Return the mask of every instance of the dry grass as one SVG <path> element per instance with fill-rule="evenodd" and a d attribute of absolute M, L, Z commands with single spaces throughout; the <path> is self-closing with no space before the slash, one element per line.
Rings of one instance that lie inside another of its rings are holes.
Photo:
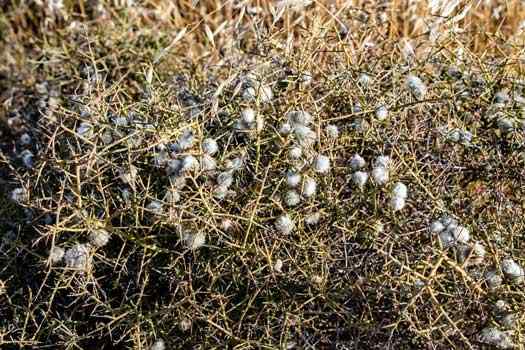
<path fill-rule="evenodd" d="M 7 2 L 0 19 L 3 58 L 0 62 L 1 179 L 0 216 L 0 343 L 7 348 L 150 348 L 156 339 L 165 339 L 167 348 L 430 349 L 482 349 L 481 330 L 493 326 L 503 329 L 501 313 L 493 311 L 496 300 L 504 300 L 517 319 L 508 332 L 516 348 L 523 348 L 523 285 L 505 277 L 500 287 L 489 288 L 485 273 L 493 269 L 501 276 L 501 261 L 509 256 L 524 267 L 523 171 L 523 101 L 516 99 L 498 105 L 498 92 L 524 94 L 522 74 L 523 35 L 519 29 L 525 11 L 520 1 L 461 3 L 443 18 L 446 4 L 433 15 L 427 2 L 315 2 L 302 9 L 281 9 L 272 2 L 148 2 L 130 7 L 117 3 L 68 1 L 55 15 L 31 2 Z M 162 147 L 170 147 L 190 128 L 194 134 L 195 144 L 169 158 L 202 157 L 202 140 L 210 136 L 219 142 L 216 171 L 193 170 L 172 179 L 158 163 Z M 317 153 L 330 157 L 331 171 L 322 175 L 289 159 L 288 151 L 297 141 L 278 132 L 290 110 L 306 110 L 313 116 L 314 145 L 302 147 L 307 164 Z M 461 245 L 446 248 L 427 228 L 444 214 L 454 216 L 487 251 L 483 259 L 461 256 Z M 370 179 L 362 190 L 352 184 L 349 160 L 357 152 L 367 160 L 367 172 L 377 155 L 391 156 L 390 181 L 381 188 Z M 75 270 L 64 261 L 51 263 L 48 252 L 55 247 L 67 249 L 90 241 L 90 234 L 103 228 L 111 237 L 106 246 L 89 246 L 86 264 Z M 317 193 L 291 209 L 285 204 L 286 174 L 291 168 L 317 181 Z M 243 159 L 225 198 L 217 198 L 217 173 L 229 170 L 234 159 Z M 252 108 L 265 119 L 263 128 L 239 131 L 234 128 L 243 109 Z M 243 99 L 249 77 L 272 89 L 272 102 Z M 395 213 L 390 207 L 390 190 L 400 180 L 410 188 L 406 207 Z M 408 74 L 417 74 L 429 87 L 425 97 L 416 98 L 405 83 Z M 273 223 L 285 213 L 296 223 L 291 235 L 280 234 Z M 471 131 L 473 138 L 467 145 L 451 142 L 446 134 L 454 129 Z M 390 110 L 386 121 L 378 121 L 373 114 L 381 104 Z M 27 148 L 35 155 L 33 167 L 24 167 L 22 153 Z M 339 137 L 331 140 L 324 130 L 329 123 L 338 126 Z M 505 133 L 500 124 L 503 116 L 515 123 L 515 130 Z M 14 188 L 23 188 L 26 197 L 17 204 L 11 197 Z M 181 200 L 173 203 L 164 198 L 168 190 L 176 190 Z M 320 213 L 320 223 L 309 226 L 305 220 L 313 213 Z M 205 245 L 195 249 L 197 232 L 205 235 Z M 364 72 L 372 79 L 366 87 L 358 81 Z M 305 72 L 313 78 L 309 85 L 302 79 Z M 31 143 L 22 142 L 24 132 L 30 135 Z M 162 211 L 156 211 L 152 203 L 162 203 Z"/>

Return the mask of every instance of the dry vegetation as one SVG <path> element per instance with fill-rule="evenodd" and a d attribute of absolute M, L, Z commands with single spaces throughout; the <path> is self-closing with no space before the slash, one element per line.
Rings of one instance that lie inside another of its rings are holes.
<path fill-rule="evenodd" d="M 525 82 L 523 78 L 524 6 L 518 1 L 312 1 L 148 1 L 144 2 L 64 1 L 7 1 L 0 15 L 0 204 L 0 344 L 3 348 L 132 349 L 441 349 L 524 348 L 525 184 Z"/>

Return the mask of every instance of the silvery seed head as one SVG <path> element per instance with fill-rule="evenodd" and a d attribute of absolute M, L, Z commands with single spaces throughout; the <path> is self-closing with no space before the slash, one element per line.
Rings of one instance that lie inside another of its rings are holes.
<path fill-rule="evenodd" d="M 286 192 L 284 199 L 285 202 L 288 207 L 292 207 L 298 205 L 300 202 L 301 198 L 299 194 L 294 190 L 290 190 Z"/>
<path fill-rule="evenodd" d="M 184 237 L 184 241 L 187 247 L 193 250 L 196 250 L 200 248 L 205 245 L 206 241 L 206 235 L 202 232 L 198 231 L 200 232 L 194 233 L 185 233 Z"/>
<path fill-rule="evenodd" d="M 406 205 L 406 202 L 405 198 L 395 196 L 391 198 L 390 204 L 392 208 L 393 211 L 399 211 L 403 209 Z"/>
<path fill-rule="evenodd" d="M 214 189 L 213 194 L 214 198 L 221 200 L 225 198 L 228 194 L 229 190 L 228 191 L 228 187 L 224 186 L 218 186 Z"/>
<path fill-rule="evenodd" d="M 450 231 L 446 230 L 439 233 L 439 238 L 443 247 L 447 248 L 448 247 L 455 245 L 456 241 L 453 235 Z"/>
<path fill-rule="evenodd" d="M 351 159 L 350 161 L 350 165 L 353 170 L 358 170 L 366 166 L 366 162 L 363 157 L 358 154 L 354 154 Z"/>
<path fill-rule="evenodd" d="M 165 195 L 164 200 L 167 203 L 174 204 L 180 201 L 181 197 L 179 191 L 176 190 L 178 189 L 172 188 L 168 190 Z"/>
<path fill-rule="evenodd" d="M 304 147 L 308 147 L 314 144 L 316 140 L 317 136 L 315 132 L 308 127 L 303 125 L 299 125 L 295 127 L 294 128 L 294 134 L 300 146 Z"/>
<path fill-rule="evenodd" d="M 284 262 L 280 259 L 277 259 L 273 267 L 273 270 L 278 273 L 282 273 L 283 263 Z"/>
<path fill-rule="evenodd" d="M 300 126 L 298 125 L 306 126 L 310 125 L 313 121 L 313 118 L 311 114 L 305 111 L 300 110 L 298 111 L 291 111 L 287 113 L 286 117 L 288 121 L 288 123 L 293 127 Z"/>
<path fill-rule="evenodd" d="M 34 157 L 33 153 L 29 150 L 23 150 L 20 156 L 25 167 L 29 169 L 33 168 L 34 164 Z"/>
<path fill-rule="evenodd" d="M 165 343 L 163 339 L 159 339 L 154 342 L 155 343 L 151 346 L 150 350 L 165 350 L 166 348 L 166 347 Z"/>
<path fill-rule="evenodd" d="M 230 169 L 230 171 L 225 171 L 220 173 L 217 177 L 217 183 L 218 185 L 227 189 L 232 185 L 233 181 L 233 173 Z"/>
<path fill-rule="evenodd" d="M 106 230 L 102 229 L 98 229 L 91 231 L 89 234 L 89 242 L 95 247 L 102 247 L 106 245 L 109 241 L 110 237 L 110 235 Z"/>
<path fill-rule="evenodd" d="M 374 167 L 383 167 L 387 170 L 390 166 L 392 161 L 390 157 L 389 156 L 381 155 L 376 158 L 374 162 Z"/>
<path fill-rule="evenodd" d="M 304 86 L 309 86 L 313 80 L 313 76 L 309 71 L 305 71 L 302 75 L 301 73 L 300 80 L 299 78 L 301 84 Z"/>
<path fill-rule="evenodd" d="M 326 156 L 322 155 L 318 155 L 314 160 L 314 165 L 313 167 L 315 172 L 322 174 L 329 172 L 331 167 L 330 163 L 330 159 Z"/>
<path fill-rule="evenodd" d="M 49 261 L 52 263 L 56 263 L 60 262 L 63 258 L 65 254 L 65 252 L 63 248 L 56 246 L 55 246 L 50 250 L 49 255 Z"/>
<path fill-rule="evenodd" d="M 241 120 L 244 125 L 249 126 L 255 123 L 256 115 L 255 111 L 254 110 L 250 108 L 245 108 L 241 113 Z"/>
<path fill-rule="evenodd" d="M 506 133 L 512 132 L 514 129 L 515 125 L 514 121 L 508 118 L 504 117 L 498 119 L 497 124 L 501 132 Z"/>
<path fill-rule="evenodd" d="M 358 79 L 358 83 L 363 87 L 365 87 L 369 86 L 372 80 L 372 79 L 369 75 L 365 73 L 361 73 Z"/>
<path fill-rule="evenodd" d="M 484 276 L 486 282 L 490 289 L 494 289 L 499 287 L 503 282 L 503 280 L 499 273 L 494 269 L 487 271 Z"/>
<path fill-rule="evenodd" d="M 333 139 L 337 139 L 339 136 L 339 131 L 336 125 L 331 124 L 326 126 L 325 131 L 328 137 L 332 138 Z"/>
<path fill-rule="evenodd" d="M 397 182 L 394 186 L 392 190 L 392 196 L 397 197 L 404 198 L 406 199 L 408 195 L 408 190 L 406 185 L 400 182 Z"/>
<path fill-rule="evenodd" d="M 90 255 L 90 246 L 87 244 L 77 244 L 66 250 L 64 257 L 64 262 L 68 268 L 77 269 L 83 269 L 87 267 L 89 261 Z"/>
<path fill-rule="evenodd" d="M 369 175 L 367 174 L 369 173 L 361 171 L 357 171 L 352 174 L 352 180 L 355 185 L 360 188 L 363 188 L 368 180 Z"/>
<path fill-rule="evenodd" d="M 157 214 L 157 215 L 162 213 L 162 203 L 156 200 L 152 200 L 146 207 L 146 209 L 155 214 Z"/>
<path fill-rule="evenodd" d="M 378 121 L 383 121 L 387 119 L 389 114 L 389 112 L 386 106 L 382 105 L 383 106 L 378 107 L 375 112 L 376 119 L 380 120 Z"/>
<path fill-rule="evenodd" d="M 85 138 L 89 138 L 93 133 L 93 126 L 90 124 L 86 122 L 81 122 L 76 131 L 77 135 L 78 135 Z"/>
<path fill-rule="evenodd" d="M 17 188 L 13 189 L 10 195 L 10 198 L 15 202 L 20 204 L 26 201 L 28 197 L 27 192 L 22 188 Z"/>
<path fill-rule="evenodd" d="M 184 151 L 192 147 L 195 139 L 194 136 L 193 131 L 189 129 L 185 129 L 181 136 L 179 138 L 177 142 L 172 146 L 173 150 L 173 151 L 178 152 Z"/>
<path fill-rule="evenodd" d="M 525 272 L 523 268 L 511 258 L 507 258 L 502 260 L 501 265 L 503 273 L 509 278 L 516 281 L 521 282 L 525 277 Z"/>
<path fill-rule="evenodd" d="M 295 225 L 291 218 L 287 215 L 280 215 L 275 222 L 275 227 L 277 231 L 283 234 L 287 235 L 291 233 L 294 229 Z"/>
<path fill-rule="evenodd" d="M 217 153 L 218 149 L 218 145 L 215 139 L 211 138 L 207 138 L 203 140 L 202 145 L 202 149 L 204 153 L 209 155 L 212 156 Z"/>
<path fill-rule="evenodd" d="M 186 155 L 182 160 L 182 165 L 181 169 L 183 172 L 198 171 L 200 167 L 200 163 L 199 162 L 194 156 L 190 155 Z"/>
<path fill-rule="evenodd" d="M 515 346 L 509 333 L 500 330 L 494 327 L 485 327 L 481 332 L 479 336 L 479 342 L 488 345 L 493 346 L 499 349 L 513 349 Z"/>
<path fill-rule="evenodd" d="M 310 226 L 312 226 L 316 225 L 320 222 L 321 216 L 319 212 L 315 212 L 315 213 L 310 214 L 305 217 L 305 223 Z"/>
<path fill-rule="evenodd" d="M 20 144 L 23 145 L 30 145 L 32 140 L 31 141 L 31 136 L 27 133 L 25 133 L 20 136 Z"/>
<path fill-rule="evenodd" d="M 138 171 L 136 167 L 132 165 L 130 165 L 129 169 L 123 168 L 122 167 L 119 171 L 119 177 L 121 181 L 125 184 L 133 185 L 135 182 L 137 177 Z"/>
<path fill-rule="evenodd" d="M 469 242 L 470 238 L 470 231 L 465 227 L 461 226 L 457 226 L 452 232 L 452 234 L 455 240 L 460 243 L 465 244 Z"/>
<path fill-rule="evenodd" d="M 423 99 L 427 93 L 427 88 L 426 86 L 420 78 L 412 74 L 407 77 L 407 85 L 416 98 L 421 99 Z"/>
<path fill-rule="evenodd" d="M 203 171 L 211 171 L 215 170 L 217 166 L 217 162 L 216 161 L 211 155 L 207 154 L 203 154 L 201 157 L 200 162 L 200 166 Z"/>
<path fill-rule="evenodd" d="M 289 135 L 292 131 L 293 130 L 292 126 L 288 123 L 287 122 L 282 124 L 279 130 L 279 134 L 281 134 L 283 136 Z"/>
<path fill-rule="evenodd" d="M 309 198 L 315 195 L 317 188 L 317 183 L 314 179 L 309 177 L 305 177 L 303 184 L 302 193 L 304 197 Z"/>
<path fill-rule="evenodd" d="M 381 166 L 376 166 L 372 171 L 372 177 L 374 181 L 377 185 L 384 185 L 388 182 L 389 178 L 389 172 L 385 167 Z"/>
<path fill-rule="evenodd" d="M 294 188 L 298 186 L 300 184 L 302 177 L 301 175 L 292 171 L 288 171 L 286 175 L 286 177 L 287 185 L 292 188 Z"/>
<path fill-rule="evenodd" d="M 302 154 L 302 149 L 299 147 L 295 146 L 291 148 L 290 147 L 289 153 L 289 157 L 296 160 L 301 158 Z"/>
<path fill-rule="evenodd" d="M 429 228 L 430 232 L 435 234 L 438 233 L 439 233 L 445 230 L 445 226 L 441 221 L 437 220 L 432 222 Z"/>
<path fill-rule="evenodd" d="M 228 160 L 225 162 L 225 166 L 228 170 L 235 171 L 241 170 L 244 166 L 244 161 L 242 157 L 236 157 L 236 158 L 229 160 Z"/>

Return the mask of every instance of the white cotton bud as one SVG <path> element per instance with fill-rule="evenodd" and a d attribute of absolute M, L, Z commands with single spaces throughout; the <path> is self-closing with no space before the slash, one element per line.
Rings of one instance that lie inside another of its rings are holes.
<path fill-rule="evenodd" d="M 445 248 L 448 247 L 455 245 L 456 241 L 453 235 L 449 230 L 446 230 L 439 233 L 439 236 L 441 243 Z"/>
<path fill-rule="evenodd" d="M 60 262 L 63 258 L 65 254 L 65 252 L 63 248 L 56 246 L 55 246 L 50 250 L 49 255 L 49 261 L 52 263 L 56 263 Z"/>
<path fill-rule="evenodd" d="M 31 144 L 31 138 L 29 134 L 27 133 L 25 133 L 20 136 L 20 144 L 23 145 L 27 145 Z"/>
<path fill-rule="evenodd" d="M 368 180 L 369 175 L 368 174 L 367 172 L 359 171 L 358 171 L 352 174 L 352 180 L 357 187 L 362 188 L 363 188 Z"/>
<path fill-rule="evenodd" d="M 217 162 L 216 161 L 212 156 L 208 154 L 201 155 L 200 166 L 203 171 L 211 171 L 215 170 L 217 166 Z"/>
<path fill-rule="evenodd" d="M 420 99 L 424 98 L 427 93 L 427 88 L 426 86 L 420 78 L 414 75 L 409 75 L 407 78 L 407 85 L 408 87 L 412 92 L 416 98 Z"/>
<path fill-rule="evenodd" d="M 513 131 L 515 126 L 514 121 L 508 118 L 503 117 L 498 119 L 497 124 L 500 131 L 504 133 L 508 133 Z"/>
<path fill-rule="evenodd" d="M 330 164 L 330 159 L 326 156 L 322 155 L 318 155 L 314 160 L 314 167 L 313 167 L 315 172 L 322 174 L 329 172 L 331 167 Z"/>
<path fill-rule="evenodd" d="M 283 123 L 280 128 L 279 130 L 279 134 L 281 134 L 283 136 L 289 135 L 292 131 L 293 128 L 292 127 L 289 123 Z"/>
<path fill-rule="evenodd" d="M 408 195 L 408 191 L 407 186 L 400 182 L 397 182 L 394 186 L 392 191 L 392 195 L 395 197 L 405 198 L 406 199 Z"/>
<path fill-rule="evenodd" d="M 34 164 L 34 157 L 33 153 L 29 150 L 25 150 L 21 153 L 20 157 L 21 155 L 22 162 L 26 168 L 30 169 L 33 168 Z"/>
<path fill-rule="evenodd" d="M 310 226 L 312 226 L 317 225 L 320 221 L 321 216 L 319 212 L 315 212 L 315 213 L 310 214 L 305 217 L 305 223 Z"/>
<path fill-rule="evenodd" d="M 175 144 L 173 145 L 174 151 L 179 152 L 184 151 L 192 147 L 194 142 L 194 137 L 193 132 L 192 130 L 186 129 Z"/>
<path fill-rule="evenodd" d="M 403 209 L 405 207 L 406 203 L 406 199 L 402 197 L 400 197 L 394 196 L 393 198 L 392 196 L 390 203 L 393 210 L 394 211 L 399 211 Z"/>
<path fill-rule="evenodd" d="M 353 170 L 358 170 L 362 168 L 366 165 L 366 162 L 363 157 L 358 154 L 354 154 L 351 159 L 350 161 L 350 165 Z"/>
<path fill-rule="evenodd" d="M 361 73 L 358 79 L 358 83 L 363 87 L 365 87 L 369 86 L 372 80 L 372 79 L 369 75 L 365 73 Z"/>
<path fill-rule="evenodd" d="M 437 220 L 437 221 L 432 222 L 429 229 L 431 233 L 439 233 L 445 230 L 445 226 L 441 221 Z"/>
<path fill-rule="evenodd" d="M 116 116 L 112 118 L 111 117 L 111 121 L 115 126 L 120 127 L 125 127 L 129 125 L 129 122 L 127 118 L 122 116 Z"/>
<path fill-rule="evenodd" d="M 209 155 L 212 156 L 217 153 L 218 149 L 218 146 L 217 141 L 211 138 L 207 138 L 203 140 L 202 145 L 202 149 L 204 153 Z"/>
<path fill-rule="evenodd" d="M 129 167 L 129 171 L 123 168 L 122 167 L 119 171 L 119 177 L 121 181 L 125 184 L 133 185 L 134 184 L 137 177 L 138 171 L 136 167 L 132 165 Z"/>
<path fill-rule="evenodd" d="M 68 268 L 77 269 L 81 269 L 86 268 L 89 261 L 90 246 L 86 244 L 77 244 L 66 250 L 64 257 L 64 262 Z"/>
<path fill-rule="evenodd" d="M 390 166 L 392 161 L 390 157 L 388 156 L 381 155 L 376 158 L 374 162 L 374 167 L 382 167 L 386 169 L 388 169 Z"/>
<path fill-rule="evenodd" d="M 256 98 L 256 90 L 255 88 L 250 86 L 251 87 L 247 87 L 243 92 L 242 96 L 244 100 L 248 101 L 255 100 Z"/>
<path fill-rule="evenodd" d="M 302 155 L 302 149 L 299 147 L 293 146 L 289 151 L 289 157 L 292 159 L 300 159 Z"/>
<path fill-rule="evenodd" d="M 509 333 L 500 330 L 494 327 L 487 327 L 482 330 L 479 336 L 479 342 L 488 345 L 493 346 L 499 349 L 512 349 L 516 346 L 513 342 L 511 337 Z"/>
<path fill-rule="evenodd" d="M 183 172 L 196 171 L 199 169 L 200 165 L 198 161 L 195 157 L 191 155 L 186 155 L 182 160 L 182 167 L 181 169 Z"/>
<path fill-rule="evenodd" d="M 465 227 L 461 226 L 457 226 L 452 232 L 453 238 L 454 236 L 455 241 L 460 243 L 465 244 L 470 240 L 470 234 L 469 230 Z"/>
<path fill-rule="evenodd" d="M 502 261 L 501 265 L 503 273 L 509 278 L 518 282 L 524 281 L 523 280 L 525 276 L 525 272 L 523 268 L 511 258 L 507 258 Z"/>
<path fill-rule="evenodd" d="M 333 125 L 331 124 L 326 126 L 325 131 L 328 137 L 332 138 L 333 139 L 337 139 L 339 136 L 339 131 L 336 125 Z"/>
<path fill-rule="evenodd" d="M 81 122 L 76 131 L 76 133 L 80 136 L 85 138 L 89 138 L 93 133 L 93 126 L 90 124 L 86 122 Z"/>
<path fill-rule="evenodd" d="M 315 132 L 308 127 L 303 125 L 299 125 L 294 128 L 294 133 L 296 138 L 299 145 L 304 147 L 308 147 L 314 144 L 317 136 Z"/>
<path fill-rule="evenodd" d="M 485 280 L 490 289 L 494 289 L 500 287 L 503 282 L 503 280 L 501 276 L 496 270 L 492 269 L 493 270 L 488 270 L 484 275 Z"/>
<path fill-rule="evenodd" d="M 292 188 L 294 188 L 298 186 L 300 184 L 302 176 L 300 174 L 293 172 L 289 171 L 286 176 L 287 185 Z"/>
<path fill-rule="evenodd" d="M 282 273 L 283 263 L 284 262 L 280 259 L 277 259 L 273 267 L 273 270 L 278 273 Z"/>
<path fill-rule="evenodd" d="M 275 222 L 275 228 L 281 233 L 287 235 L 291 233 L 294 229 L 295 225 L 291 218 L 287 215 L 281 215 Z"/>
<path fill-rule="evenodd" d="M 288 121 L 288 123 L 294 127 L 299 125 L 306 126 L 310 125 L 313 121 L 313 118 L 311 114 L 305 111 L 291 111 L 286 114 L 286 117 Z"/>
<path fill-rule="evenodd" d="M 252 125 L 255 121 L 256 114 L 254 110 L 250 108 L 245 108 L 241 113 L 241 121 L 247 126 L 248 126 Z"/>
<path fill-rule="evenodd" d="M 92 231 L 91 231 L 89 235 L 89 241 L 93 246 L 98 247 L 102 247 L 106 245 L 109 241 L 110 237 L 110 235 L 106 230 L 102 229 L 97 229 Z"/>
<path fill-rule="evenodd" d="M 375 110 L 375 115 L 377 120 L 378 119 L 379 121 L 383 121 L 387 119 L 389 114 L 389 112 L 386 106 L 382 105 Z"/>
<path fill-rule="evenodd" d="M 228 188 L 232 185 L 233 181 L 233 173 L 230 169 L 230 171 L 225 171 L 220 173 L 217 177 L 217 183 L 218 185 L 227 189 Z"/>
<path fill-rule="evenodd" d="M 186 233 L 184 236 L 184 241 L 187 247 L 193 250 L 196 250 L 204 246 L 206 242 L 206 237 L 204 233 L 202 232 L 199 232 L 195 233 Z"/>
<path fill-rule="evenodd" d="M 219 185 L 221 186 L 218 186 L 214 189 L 213 194 L 214 198 L 221 200 L 225 198 L 228 194 L 228 187 Z"/>
<path fill-rule="evenodd" d="M 10 197 L 13 201 L 19 204 L 20 204 L 26 201 L 28 197 L 27 192 L 22 188 L 16 188 L 11 192 Z"/>
<path fill-rule="evenodd" d="M 242 169 L 244 165 L 244 161 L 243 158 L 239 157 L 237 157 L 231 160 L 227 160 L 225 163 L 225 167 L 231 171 L 237 171 Z"/>
<path fill-rule="evenodd" d="M 166 348 L 166 347 L 165 343 L 163 339 L 159 339 L 154 342 L 155 343 L 151 346 L 150 350 L 165 350 Z"/>
<path fill-rule="evenodd" d="M 372 177 L 374 181 L 377 185 L 383 185 L 387 183 L 389 179 L 389 174 L 388 170 L 384 167 L 380 166 L 376 167 L 372 170 Z"/>
<path fill-rule="evenodd" d="M 295 191 L 294 190 L 291 190 L 287 191 L 284 198 L 285 202 L 288 207 L 292 207 L 298 205 L 300 202 L 301 198 L 299 194 Z"/>
<path fill-rule="evenodd" d="M 309 198 L 315 195 L 317 188 L 317 184 L 314 178 L 306 177 L 304 180 L 303 184 L 302 193 L 304 197 Z"/>
<path fill-rule="evenodd" d="M 152 212 L 157 215 L 162 213 L 162 203 L 156 200 L 152 200 L 146 207 L 146 209 Z"/>

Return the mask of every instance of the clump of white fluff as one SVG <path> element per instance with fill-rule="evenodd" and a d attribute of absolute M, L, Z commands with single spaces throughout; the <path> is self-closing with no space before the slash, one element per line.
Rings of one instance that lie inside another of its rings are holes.
<path fill-rule="evenodd" d="M 12 200 L 17 203 L 22 203 L 27 200 L 28 196 L 27 193 L 24 188 L 16 188 L 14 189 L 13 189 L 10 195 L 11 200 Z"/>
<path fill-rule="evenodd" d="M 293 128 L 293 129 L 295 137 L 297 141 L 301 147 L 309 147 L 315 143 L 316 139 L 316 133 L 308 127 L 304 125 L 299 125 Z"/>
<path fill-rule="evenodd" d="M 314 160 L 314 171 L 321 174 L 324 174 L 330 171 L 331 166 L 330 164 L 330 160 L 327 156 L 323 155 L 318 155 Z"/>
<path fill-rule="evenodd" d="M 172 149 L 176 152 L 179 152 L 184 151 L 192 147 L 195 139 L 194 136 L 193 131 L 190 129 L 185 129 L 184 131 L 175 144 L 172 145 Z"/>
<path fill-rule="evenodd" d="M 383 185 L 387 183 L 389 179 L 389 172 L 387 168 L 380 166 L 378 167 L 374 167 L 371 174 L 374 181 L 377 185 Z"/>
<path fill-rule="evenodd" d="M 300 184 L 302 177 L 301 175 L 295 172 L 291 171 L 289 171 L 286 176 L 287 185 L 292 188 L 294 188 L 298 186 Z"/>
<path fill-rule="evenodd" d="M 287 215 L 281 215 L 275 222 L 275 227 L 280 233 L 288 235 L 289 234 L 294 230 L 295 226 L 295 224 L 291 218 Z"/>
<path fill-rule="evenodd" d="M 337 139 L 339 136 L 339 131 L 336 125 L 331 124 L 326 126 L 325 131 L 327 135 L 328 136 L 333 139 Z"/>
<path fill-rule="evenodd" d="M 102 247 L 106 245 L 109 241 L 110 237 L 110 235 L 106 230 L 102 229 L 95 229 L 97 230 L 92 230 L 89 234 L 89 240 L 92 245 L 96 247 Z"/>
<path fill-rule="evenodd" d="M 463 244 L 467 244 L 470 240 L 471 237 L 469 229 L 463 226 L 459 225 L 456 219 L 449 217 L 443 217 L 436 221 L 432 222 L 429 228 L 429 231 L 434 234 L 438 234 L 441 242 L 444 247 L 454 246 L 458 243 Z"/>
<path fill-rule="evenodd" d="M 218 149 L 218 145 L 215 139 L 211 138 L 207 138 L 203 140 L 202 145 L 202 149 L 204 153 L 209 155 L 212 156 L 217 153 Z"/>
<path fill-rule="evenodd" d="M 293 127 L 300 126 L 298 125 L 306 126 L 310 125 L 313 121 L 313 118 L 311 114 L 306 111 L 300 110 L 296 110 L 298 111 L 291 111 L 286 114 L 286 118 L 287 118 L 289 124 Z"/>
<path fill-rule="evenodd" d="M 184 242 L 188 248 L 193 249 L 191 250 L 196 250 L 204 246 L 206 242 L 206 235 L 202 232 L 198 231 L 200 232 L 192 233 L 188 232 L 184 234 Z"/>
<path fill-rule="evenodd" d="M 393 187 L 391 195 L 392 195 L 391 200 L 391 206 L 394 211 L 399 211 L 403 209 L 405 207 L 408 194 L 408 190 L 406 186 L 402 182 L 398 182 Z"/>
<path fill-rule="evenodd" d="M 511 337 L 509 333 L 502 331 L 497 328 L 493 327 L 485 327 L 481 332 L 479 336 L 479 342 L 485 344 L 493 346 L 499 349 L 512 349 L 516 346 L 513 342 Z"/>
<path fill-rule="evenodd" d="M 303 182 L 302 193 L 304 197 L 309 198 L 314 196 L 317 190 L 317 183 L 315 179 L 306 176 Z"/>
<path fill-rule="evenodd" d="M 211 171 L 215 170 L 217 166 L 217 162 L 216 161 L 211 155 L 207 154 L 203 154 L 200 159 L 200 168 L 204 171 Z"/>
<path fill-rule="evenodd" d="M 150 350 L 165 350 L 166 348 L 166 347 L 165 343 L 163 339 L 159 339 L 155 341 L 151 347 Z"/>
<path fill-rule="evenodd" d="M 302 149 L 299 147 L 295 146 L 291 148 L 290 147 L 289 154 L 288 152 L 290 158 L 296 160 L 301 158 L 302 154 Z"/>
<path fill-rule="evenodd" d="M 362 188 L 363 188 L 368 180 L 369 175 L 367 174 L 369 173 L 361 171 L 357 171 L 352 174 L 352 180 L 357 187 Z"/>
<path fill-rule="evenodd" d="M 382 105 L 375 110 L 375 115 L 377 120 L 378 119 L 379 121 L 383 121 L 387 119 L 389 114 L 389 112 L 386 106 Z"/>
<path fill-rule="evenodd" d="M 50 250 L 49 255 L 49 261 L 52 263 L 56 263 L 60 262 L 63 258 L 65 254 L 65 252 L 63 248 L 56 246 L 55 246 Z"/>
<path fill-rule="evenodd" d="M 306 216 L 304 220 L 306 224 L 312 226 L 316 225 L 320 222 L 321 216 L 322 215 L 318 212 L 316 212 Z"/>
<path fill-rule="evenodd" d="M 351 159 L 350 161 L 350 165 L 353 170 L 358 170 L 366 166 L 366 162 L 362 156 L 358 154 L 354 154 Z"/>
<path fill-rule="evenodd" d="M 516 282 L 521 282 L 524 280 L 525 276 L 525 272 L 523 268 L 511 258 L 507 258 L 503 260 L 501 264 L 503 273 L 510 279 Z"/>
<path fill-rule="evenodd" d="M 414 95 L 416 98 L 420 99 L 424 98 L 427 93 L 427 87 L 424 83 L 420 78 L 416 76 L 411 74 L 407 78 L 406 82 L 408 87 Z"/>
<path fill-rule="evenodd" d="M 82 269 L 87 267 L 89 261 L 90 253 L 90 245 L 86 244 L 81 244 L 79 243 L 66 250 L 64 257 L 64 261 L 67 267 L 74 269 Z"/>
<path fill-rule="evenodd" d="M 298 205 L 300 202 L 301 198 L 299 194 L 294 190 L 290 190 L 288 191 L 287 191 L 284 198 L 285 202 L 288 207 L 292 207 Z"/>

